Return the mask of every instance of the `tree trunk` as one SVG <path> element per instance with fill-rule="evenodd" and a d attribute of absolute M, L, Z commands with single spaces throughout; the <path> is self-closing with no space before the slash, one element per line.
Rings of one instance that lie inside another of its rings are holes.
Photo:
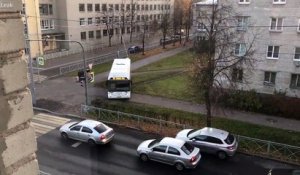
<path fill-rule="evenodd" d="M 206 124 L 207 127 L 211 127 L 212 122 L 211 107 L 210 94 L 210 90 L 207 90 L 206 94 L 205 95 L 206 112 L 207 117 Z"/>

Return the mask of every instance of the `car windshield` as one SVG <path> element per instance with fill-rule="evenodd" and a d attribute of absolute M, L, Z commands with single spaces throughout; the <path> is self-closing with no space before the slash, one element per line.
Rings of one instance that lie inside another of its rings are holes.
<path fill-rule="evenodd" d="M 148 148 L 152 147 L 158 144 L 161 140 L 162 139 L 156 139 L 151 142 L 150 143 L 148 146 Z"/>
<path fill-rule="evenodd" d="M 68 127 L 70 128 L 78 124 L 78 122 L 75 123 Z"/>
<path fill-rule="evenodd" d="M 100 124 L 95 127 L 93 128 L 99 133 L 101 133 L 107 130 L 107 128 L 102 124 Z"/>
<path fill-rule="evenodd" d="M 224 140 L 227 144 L 232 144 L 234 142 L 235 138 L 232 134 L 228 134 L 227 138 Z"/>
<path fill-rule="evenodd" d="M 189 155 L 193 152 L 194 148 L 195 147 L 187 143 L 185 143 L 181 148 L 181 150 L 187 154 L 188 155 Z"/>
<path fill-rule="evenodd" d="M 198 130 L 194 129 L 192 130 L 187 133 L 187 137 L 189 137 L 190 134 L 192 134 Z"/>

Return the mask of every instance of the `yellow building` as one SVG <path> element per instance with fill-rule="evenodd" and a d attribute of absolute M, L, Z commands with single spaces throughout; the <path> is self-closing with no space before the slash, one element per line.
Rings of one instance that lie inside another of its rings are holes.
<path fill-rule="evenodd" d="M 29 39 L 30 40 L 42 40 L 40 20 L 39 5 L 39 0 L 22 0 L 23 2 L 23 10 L 22 12 L 25 29 L 24 34 L 25 32 L 25 38 Z M 29 41 L 30 47 L 31 54 L 32 58 L 35 58 L 39 56 L 43 55 L 43 46 L 41 41 Z M 26 46 L 26 51 L 28 55 L 28 48 L 29 46 Z M 27 18 L 27 23 L 26 21 Z"/>

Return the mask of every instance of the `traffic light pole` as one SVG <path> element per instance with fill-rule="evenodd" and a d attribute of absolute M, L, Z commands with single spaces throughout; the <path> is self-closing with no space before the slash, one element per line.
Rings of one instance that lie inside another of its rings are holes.
<path fill-rule="evenodd" d="M 86 64 L 85 51 L 83 46 L 81 42 L 76 41 L 72 40 L 50 40 L 47 38 L 45 39 L 40 40 L 38 39 L 32 39 L 34 40 L 27 39 L 26 42 L 33 41 L 42 41 L 59 42 L 73 42 L 79 44 L 82 50 L 83 68 L 84 72 L 84 76 L 85 82 L 84 80 L 85 94 L 85 105 L 88 105 L 88 99 L 87 82 L 87 75 L 86 68 L 87 70 Z M 29 76 L 33 77 L 33 73 L 31 70 L 30 74 L 32 74 Z M 33 97 L 35 97 L 35 94 L 33 94 Z M 31 61 L 31 58 L 30 59 Z M 34 99 L 35 101 L 35 98 Z"/>

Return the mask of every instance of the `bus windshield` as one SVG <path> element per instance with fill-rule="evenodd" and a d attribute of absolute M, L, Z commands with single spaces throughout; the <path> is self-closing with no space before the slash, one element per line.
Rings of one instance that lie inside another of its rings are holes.
<path fill-rule="evenodd" d="M 124 80 L 126 81 L 122 80 L 123 81 L 119 80 L 109 80 L 111 81 L 107 81 L 107 85 L 108 91 L 130 91 L 130 84 L 131 84 L 129 80 Z"/>

